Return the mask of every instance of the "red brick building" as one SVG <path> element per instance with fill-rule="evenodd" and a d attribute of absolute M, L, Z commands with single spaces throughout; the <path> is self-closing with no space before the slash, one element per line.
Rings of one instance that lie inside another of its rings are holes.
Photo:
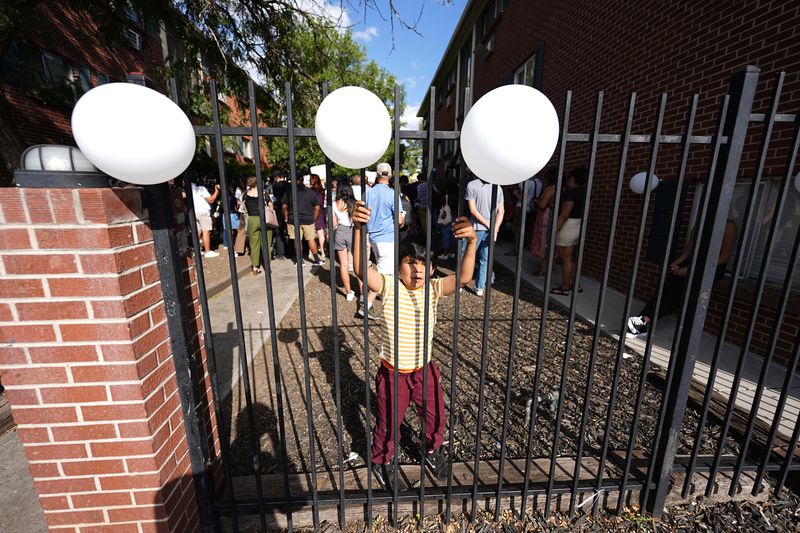
<path fill-rule="evenodd" d="M 566 93 L 572 91 L 569 133 L 590 133 L 594 121 L 598 90 L 604 92 L 600 132 L 621 134 L 631 92 L 638 93 L 632 133 L 652 133 L 660 94 L 668 93 L 663 134 L 682 134 L 691 95 L 700 94 L 694 131 L 697 136 L 714 134 L 722 98 L 726 94 L 732 72 L 748 64 L 762 69 L 753 112 L 765 113 L 778 71 L 786 71 L 779 113 L 796 113 L 800 104 L 800 4 L 787 0 L 757 2 L 717 0 L 703 3 L 676 1 L 610 2 L 534 0 L 474 0 L 468 3 L 431 83 L 437 88 L 436 102 L 424 101 L 418 114 L 425 119 L 433 105 L 436 130 L 458 129 L 463 121 L 465 104 L 504 84 L 521 83 L 537 86 L 550 98 L 562 118 Z M 767 215 L 774 203 L 787 159 L 792 123 L 776 124 L 757 205 L 763 222 L 752 226 L 745 241 L 746 253 L 730 328 L 730 341 L 741 341 L 769 227 Z M 601 144 L 598 150 L 591 201 L 583 273 L 596 278 L 602 274 L 615 181 L 619 170 L 619 144 Z M 800 218 L 800 195 L 792 187 L 780 226 L 778 247 L 767 272 L 767 290 L 760 308 L 752 350 L 762 354 L 767 350 L 779 289 L 789 266 L 789 253 Z M 610 286 L 621 291 L 627 290 L 635 248 L 641 197 L 624 188 L 612 258 Z M 706 146 L 693 146 L 685 175 L 690 184 L 684 204 L 684 231 L 692 222 L 695 193 L 708 174 L 710 148 Z M 747 199 L 763 125 L 752 125 L 751 143 L 745 148 L 735 203 L 738 207 Z M 791 297 L 775 358 L 787 362 L 800 324 L 800 299 Z M 650 217 L 635 294 L 638 299 L 646 299 L 656 288 L 658 267 L 647 259 Z M 435 152 L 434 165 L 440 175 L 458 174 L 461 163 L 456 142 L 441 141 Z M 680 145 L 661 145 L 655 174 L 666 181 L 678 178 Z M 630 149 L 625 170 L 626 179 L 647 168 L 650 146 L 642 143 Z M 567 145 L 566 167 L 589 164 L 588 143 Z M 717 285 L 707 324 L 710 330 L 720 320 L 724 281 Z"/>
<path fill-rule="evenodd" d="M 162 25 L 144 21 L 136 11 L 129 9 L 127 26 L 121 38 L 113 41 L 103 34 L 103 16 L 74 9 L 60 2 L 44 1 L 36 4 L 20 31 L 0 59 L 0 87 L 9 111 L 12 125 L 25 146 L 37 144 L 57 144 L 74 145 L 70 125 L 71 110 L 79 97 L 94 86 L 110 82 L 130 82 L 148 86 L 162 92 L 166 92 L 165 68 L 182 48 Z M 226 144 L 226 154 L 242 162 L 252 163 L 253 150 L 248 137 Z M 249 124 L 249 111 L 239 109 L 235 99 L 222 95 L 219 101 L 228 108 L 231 125 Z M 189 82 L 193 88 L 204 81 L 208 73 L 199 65 Z M 262 164 L 267 164 L 267 151 L 264 144 L 261 150 Z M 10 174 L 13 170 L 0 168 L 0 173 Z M 212 154 L 210 142 L 207 153 Z"/>

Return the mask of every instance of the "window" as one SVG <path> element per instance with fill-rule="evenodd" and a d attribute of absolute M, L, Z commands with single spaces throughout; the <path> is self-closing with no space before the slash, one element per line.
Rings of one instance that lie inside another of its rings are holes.
<path fill-rule="evenodd" d="M 133 8 L 130 3 L 126 3 L 128 4 L 124 6 L 123 10 L 127 18 L 132 22 L 137 25 L 142 26 L 142 17 L 140 13 L 137 9 Z"/>
<path fill-rule="evenodd" d="M 493 0 L 488 3 L 488 4 L 484 9 L 478 20 L 477 27 L 477 35 L 481 38 L 488 32 L 489 32 L 495 20 L 497 12 L 497 2 Z"/>
<path fill-rule="evenodd" d="M 26 42 L 20 41 L 12 41 L 8 47 L 5 54 L 0 59 L 0 78 L 11 84 L 19 86 L 28 86 L 40 83 L 44 80 L 44 64 L 40 50 Z"/>
<path fill-rule="evenodd" d="M 740 232 L 746 232 L 742 250 L 743 260 L 739 274 L 740 278 L 758 278 L 761 272 L 762 264 L 767 247 L 770 230 L 782 184 L 782 178 L 764 178 L 755 193 L 756 199 L 747 229 L 742 227 L 744 215 L 750 196 L 751 181 L 737 183 L 729 217 L 736 222 Z M 800 224 L 800 194 L 791 184 L 781 217 L 776 228 L 773 248 L 766 276 L 767 283 L 782 284 L 791 264 L 791 253 L 796 233 Z M 792 284 L 797 288 L 800 281 L 800 272 L 796 272 Z"/>
<path fill-rule="evenodd" d="M 45 79 L 50 82 L 58 85 L 71 82 L 72 78 L 72 69 L 67 61 L 59 57 L 53 55 L 47 52 L 42 52 L 42 60 L 44 69 Z"/>
<path fill-rule="evenodd" d="M 459 89 L 460 93 L 458 103 L 457 114 L 459 117 L 463 115 L 465 106 L 465 96 L 470 84 L 470 77 L 471 57 L 470 44 L 469 42 L 463 46 L 460 52 L 459 83 Z"/>
<path fill-rule="evenodd" d="M 532 86 L 534 85 L 534 77 L 536 58 L 536 53 L 530 58 L 514 73 L 514 83 L 517 84 Z"/>
<path fill-rule="evenodd" d="M 78 88 L 80 95 L 90 90 L 93 86 L 92 81 L 91 70 L 87 66 L 78 64 L 76 68 L 77 73 L 76 86 Z"/>

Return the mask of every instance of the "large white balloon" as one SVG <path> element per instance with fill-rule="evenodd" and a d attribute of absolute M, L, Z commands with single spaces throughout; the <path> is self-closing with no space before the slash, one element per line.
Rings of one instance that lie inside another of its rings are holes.
<path fill-rule="evenodd" d="M 195 135 L 189 119 L 178 106 L 165 96 L 151 89 L 131 83 L 111 83 L 98 86 L 82 96 L 75 106 L 72 115 L 72 130 L 77 145 L 89 161 L 106 174 L 123 181 L 143 185 L 165 182 L 180 175 L 192 161 L 195 151 Z"/>
<path fill-rule="evenodd" d="M 524 181 L 539 172 L 551 158 L 558 140 L 559 126 L 557 113 L 548 98 L 538 90 L 522 85 L 506 85 L 490 91 L 474 104 L 465 119 L 461 134 L 461 149 L 465 162 L 473 173 L 485 181 L 500 185 L 506 185 Z"/>
<path fill-rule="evenodd" d="M 637 194 L 642 194 L 645 189 L 645 184 L 647 177 L 647 172 L 639 172 L 632 177 L 629 184 L 632 191 Z M 660 181 L 656 175 L 652 174 L 650 177 L 650 182 L 648 192 L 654 190 L 658 185 Z"/>
<path fill-rule="evenodd" d="M 315 129 L 316 137 L 323 152 L 334 162 L 346 168 L 356 169 L 371 166 L 385 153 L 391 138 L 391 120 L 386 106 L 375 94 L 361 87 L 347 86 L 335 90 L 326 97 L 318 108 L 315 121 Z"/>

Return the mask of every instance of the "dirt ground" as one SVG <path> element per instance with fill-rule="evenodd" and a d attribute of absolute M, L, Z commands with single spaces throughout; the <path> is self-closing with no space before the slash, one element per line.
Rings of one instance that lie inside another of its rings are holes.
<path fill-rule="evenodd" d="M 466 290 L 461 293 L 455 401 L 451 405 L 450 396 L 455 296 L 442 299 L 435 331 L 433 358 L 441 368 L 445 406 L 449 417 L 451 406 L 455 414 L 452 461 L 475 460 L 479 399 L 484 401 L 480 456 L 484 459 L 499 459 L 504 415 L 508 414 L 507 457 L 524 458 L 528 439 L 527 406 L 536 407 L 536 420 L 532 443 L 532 457 L 549 457 L 552 451 L 558 394 L 562 376 L 568 320 L 566 312 L 550 309 L 546 322 L 538 394 L 533 393 L 541 315 L 541 296 L 523 284 L 519 302 L 516 352 L 511 376 L 509 410 L 505 410 L 513 295 L 513 276 L 499 269 L 492 293 L 488 327 L 485 386 L 479 391 L 485 301 Z M 341 411 L 336 408 L 337 382 L 328 266 L 304 273 L 312 276 L 305 290 L 305 337 L 301 327 L 300 302 L 295 304 L 279 325 L 277 333 L 288 471 L 292 472 L 338 470 L 337 411 L 342 415 L 341 451 L 345 459 L 353 451 L 363 458 L 366 452 L 366 393 L 370 396 L 371 418 L 374 422 L 374 375 L 378 368 L 377 346 L 380 328 L 375 320 L 369 328 L 369 368 L 366 372 L 364 321 L 355 317 L 357 302 L 347 302 L 340 288 L 336 295 Z M 251 370 L 256 435 L 260 443 L 262 472 L 282 472 L 275 375 L 271 345 L 267 342 L 264 351 L 254 360 Z M 579 439 L 594 328 L 576 319 L 566 374 L 566 385 L 557 455 L 575 454 Z M 585 431 L 584 455 L 598 455 L 606 431 L 608 404 L 612 394 L 617 342 L 599 336 Z M 626 352 L 616 384 L 616 399 L 609 430 L 609 450 L 627 450 L 642 367 L 642 357 Z M 225 420 L 231 420 L 230 437 L 234 475 L 253 473 L 252 449 L 241 382 L 225 404 Z M 646 380 L 633 448 L 649 454 L 662 397 L 657 381 Z M 409 409 L 401 428 L 400 463 L 413 463 L 419 456 L 419 420 L 414 409 Z M 688 410 L 679 453 L 689 453 L 696 429 L 697 414 Z M 306 378 L 310 389 L 315 455 L 313 466 L 309 449 L 309 424 L 306 400 Z M 718 428 L 711 424 L 705 432 L 701 454 L 715 451 Z M 451 273 L 452 261 L 441 266 L 440 275 Z M 735 453 L 737 445 L 729 438 L 726 451 Z M 303 358 L 304 344 L 308 354 L 308 369 Z M 446 427 L 445 441 L 451 437 Z"/>

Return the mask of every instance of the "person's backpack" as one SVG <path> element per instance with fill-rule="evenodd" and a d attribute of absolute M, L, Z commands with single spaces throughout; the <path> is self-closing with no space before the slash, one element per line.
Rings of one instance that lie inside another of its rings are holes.
<path fill-rule="evenodd" d="M 527 207 L 527 212 L 530 214 L 535 214 L 539 208 L 537 200 L 541 193 L 543 187 L 541 181 L 538 179 L 533 179 L 531 185 L 529 186 L 533 188 L 533 194 L 529 203 Z"/>

